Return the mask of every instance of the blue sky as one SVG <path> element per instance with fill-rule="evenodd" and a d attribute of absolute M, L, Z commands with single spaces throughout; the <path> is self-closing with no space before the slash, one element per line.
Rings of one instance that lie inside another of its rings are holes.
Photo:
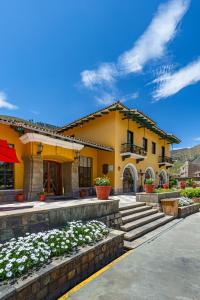
<path fill-rule="evenodd" d="M 9 0 L 0 2 L 0 35 L 1 39 L 0 56 L 0 113 L 59 125 L 63 125 L 86 114 L 94 111 L 117 100 L 122 100 L 127 106 L 139 109 L 154 119 L 162 129 L 172 132 L 182 139 L 181 147 L 187 147 L 200 143 L 200 103 L 199 99 L 200 91 L 200 20 L 199 16 L 200 6 L 200 0 L 175 0 L 169 1 L 153 0 L 149 1 L 143 0 L 78 0 L 61 0 L 57 1 L 49 0 Z"/>

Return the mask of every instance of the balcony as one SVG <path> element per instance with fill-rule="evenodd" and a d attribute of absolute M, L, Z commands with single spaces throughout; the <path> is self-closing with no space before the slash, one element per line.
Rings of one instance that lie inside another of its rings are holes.
<path fill-rule="evenodd" d="M 124 142 L 121 146 L 121 156 L 124 158 L 132 157 L 136 159 L 142 159 L 146 158 L 146 154 L 147 154 L 145 150 L 141 147 L 137 146 L 133 144 L 125 143 Z"/>
<path fill-rule="evenodd" d="M 170 167 L 173 165 L 174 161 L 171 157 L 163 156 L 159 156 L 159 158 L 158 162 L 159 166 L 163 166 Z"/>

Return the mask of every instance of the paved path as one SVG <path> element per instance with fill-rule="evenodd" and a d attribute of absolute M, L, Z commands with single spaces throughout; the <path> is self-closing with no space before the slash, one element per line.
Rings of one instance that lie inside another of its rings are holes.
<path fill-rule="evenodd" d="M 90 202 L 99 201 L 96 197 L 87 197 L 89 198 L 79 199 L 72 199 L 62 200 L 56 199 L 58 200 L 52 199 L 46 199 L 46 201 L 37 201 L 39 200 L 33 201 L 17 202 L 11 201 L 7 203 L 0 203 L 0 212 L 4 212 L 11 210 L 32 209 L 41 209 L 45 208 L 46 209 L 54 207 L 54 208 L 59 207 L 63 207 L 82 204 Z M 132 195 L 118 195 L 116 196 L 110 196 L 109 199 L 112 200 L 120 200 L 119 205 L 119 207 L 123 206 L 130 205 L 135 202 L 136 202 L 136 197 Z"/>
<path fill-rule="evenodd" d="M 118 263 L 70 296 L 66 299 L 73 300 L 200 300 L 200 212 L 185 219 L 170 230 L 166 232 L 153 241 L 138 248 Z"/>

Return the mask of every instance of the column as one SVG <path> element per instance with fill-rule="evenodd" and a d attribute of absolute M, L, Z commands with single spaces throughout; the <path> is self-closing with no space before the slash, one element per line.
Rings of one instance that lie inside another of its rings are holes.
<path fill-rule="evenodd" d="M 31 156 L 29 157 L 24 157 L 24 191 L 26 195 L 26 199 L 29 200 L 33 200 L 37 199 L 37 196 L 39 192 L 43 191 L 43 160 L 41 156 Z"/>

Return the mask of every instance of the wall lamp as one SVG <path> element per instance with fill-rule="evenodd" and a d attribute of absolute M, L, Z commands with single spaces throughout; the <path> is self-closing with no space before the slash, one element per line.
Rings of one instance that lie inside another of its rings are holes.
<path fill-rule="evenodd" d="M 40 155 L 43 151 L 43 144 L 41 143 L 40 142 L 37 146 L 37 154 Z"/>

